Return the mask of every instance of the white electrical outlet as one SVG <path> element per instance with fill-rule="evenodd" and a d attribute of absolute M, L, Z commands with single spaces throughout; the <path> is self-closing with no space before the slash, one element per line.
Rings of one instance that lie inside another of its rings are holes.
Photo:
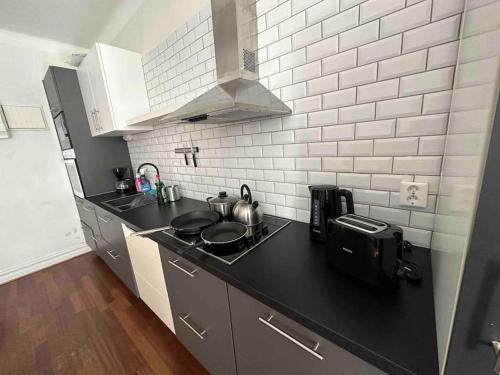
<path fill-rule="evenodd" d="M 424 208 L 427 207 L 428 193 L 428 183 L 402 181 L 400 187 L 400 206 L 408 206 Z"/>

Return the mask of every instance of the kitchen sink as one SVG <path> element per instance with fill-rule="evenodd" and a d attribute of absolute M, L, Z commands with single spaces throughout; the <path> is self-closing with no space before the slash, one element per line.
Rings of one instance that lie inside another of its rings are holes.
<path fill-rule="evenodd" d="M 145 206 L 156 202 L 156 197 L 148 194 L 142 193 L 131 195 L 102 202 L 103 204 L 112 209 L 119 212 L 122 212 Z"/>

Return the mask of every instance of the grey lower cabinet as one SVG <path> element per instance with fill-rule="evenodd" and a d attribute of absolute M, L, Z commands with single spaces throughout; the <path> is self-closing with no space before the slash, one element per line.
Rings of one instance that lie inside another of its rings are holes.
<path fill-rule="evenodd" d="M 385 373 L 347 351 L 328 341 L 288 318 L 272 310 L 272 309 L 233 287 L 228 286 L 231 314 L 231 318 L 237 366 L 239 375 L 276 375 L 280 374 L 293 375 L 381 375 Z"/>
<path fill-rule="evenodd" d="M 99 207 L 95 207 L 95 214 L 100 234 L 96 237 L 97 241 L 97 252 L 100 256 L 112 270 L 135 295 L 139 296 L 131 261 L 129 254 L 120 220 L 117 219 Z"/>
<path fill-rule="evenodd" d="M 213 375 L 235 375 L 236 371 L 227 288 L 227 284 L 223 281 L 196 266 L 190 262 L 180 257 L 170 250 L 160 246 L 160 253 L 171 306 L 172 313 L 177 337 L 209 372 Z"/>
<path fill-rule="evenodd" d="M 80 198 L 75 196 L 76 203 L 80 218 L 82 228 L 87 245 L 95 251 L 98 255 L 102 256 L 101 252 L 98 246 L 98 243 L 100 235 L 100 231 L 94 206 Z"/>

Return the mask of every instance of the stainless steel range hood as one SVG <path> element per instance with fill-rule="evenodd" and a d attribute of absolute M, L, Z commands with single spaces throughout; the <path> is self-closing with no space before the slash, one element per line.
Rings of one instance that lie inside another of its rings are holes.
<path fill-rule="evenodd" d="M 217 85 L 203 94 L 189 102 L 163 118 L 161 122 L 192 122 L 216 124 L 237 122 L 281 115 L 291 113 L 291 109 L 273 94 L 258 81 L 257 60 L 257 24 L 255 6 L 255 0 L 211 0 L 217 76 Z"/>

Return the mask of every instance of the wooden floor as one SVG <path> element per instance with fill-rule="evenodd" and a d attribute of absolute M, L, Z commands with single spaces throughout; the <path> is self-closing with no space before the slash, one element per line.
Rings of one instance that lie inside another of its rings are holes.
<path fill-rule="evenodd" d="M 165 375 L 208 374 L 179 342 L 174 335 L 141 300 L 137 299 L 114 275 L 101 259 L 91 253 L 76 258 L 9 283 L 0 286 L 0 374 L 160 374 Z"/>

